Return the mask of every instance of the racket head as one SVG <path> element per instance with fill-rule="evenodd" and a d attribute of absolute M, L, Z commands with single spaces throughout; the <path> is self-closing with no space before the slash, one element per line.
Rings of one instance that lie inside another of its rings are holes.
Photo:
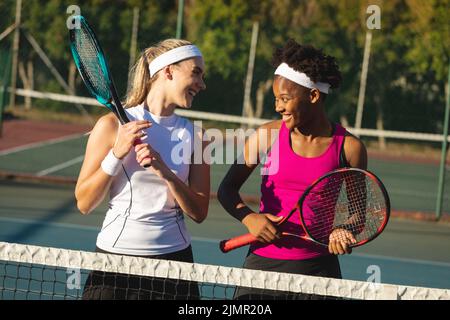
<path fill-rule="evenodd" d="M 77 21 L 77 27 L 69 30 L 70 48 L 77 68 L 80 74 L 82 79 L 90 93 L 102 104 L 112 111 L 119 119 L 121 123 L 125 123 L 129 121 L 118 98 L 116 92 L 105 56 L 94 32 L 84 17 L 80 15 L 71 17 Z"/>
<path fill-rule="evenodd" d="M 376 238 L 384 229 L 388 222 L 390 214 L 390 201 L 387 191 L 380 179 L 374 174 L 368 171 L 357 168 L 342 168 L 333 171 L 319 178 L 307 189 L 299 200 L 298 205 L 302 227 L 312 241 L 328 247 L 331 232 L 337 229 L 351 232 L 356 241 L 348 246 L 356 247 L 364 244 Z"/>

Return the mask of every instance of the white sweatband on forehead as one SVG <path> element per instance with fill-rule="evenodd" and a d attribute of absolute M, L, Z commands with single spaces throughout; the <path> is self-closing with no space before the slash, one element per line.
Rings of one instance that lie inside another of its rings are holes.
<path fill-rule="evenodd" d="M 201 57 L 202 55 L 199 49 L 194 45 L 187 45 L 175 48 L 164 53 L 155 58 L 149 65 L 150 77 L 153 77 L 153 75 L 166 66 L 180 61 L 186 59 L 194 57 Z"/>
<path fill-rule="evenodd" d="M 304 73 L 296 71 L 287 64 L 283 62 L 278 67 L 275 71 L 274 75 L 279 75 L 300 85 L 312 89 L 316 89 L 323 93 L 328 94 L 331 86 L 330 84 L 322 82 L 314 82 Z"/>

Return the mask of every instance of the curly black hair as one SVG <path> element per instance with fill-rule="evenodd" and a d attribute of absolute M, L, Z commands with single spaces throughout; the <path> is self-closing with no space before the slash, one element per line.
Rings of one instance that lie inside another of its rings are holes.
<path fill-rule="evenodd" d="M 283 62 L 287 64 L 296 71 L 305 73 L 313 82 L 325 82 L 330 84 L 332 89 L 338 88 L 342 80 L 341 73 L 334 57 L 324 54 L 322 50 L 314 48 L 313 46 L 307 45 L 302 45 L 298 43 L 293 39 L 289 39 L 283 47 L 276 49 L 273 55 L 272 63 L 275 68 L 279 66 Z"/>

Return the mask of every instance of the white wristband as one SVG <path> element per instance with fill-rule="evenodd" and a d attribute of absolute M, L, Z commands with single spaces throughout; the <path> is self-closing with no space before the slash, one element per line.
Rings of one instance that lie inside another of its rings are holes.
<path fill-rule="evenodd" d="M 106 156 L 102 162 L 101 165 L 102 170 L 107 174 L 111 176 L 116 176 L 119 172 L 121 167 L 122 161 L 122 160 L 118 158 L 113 154 L 113 150 L 111 149 Z"/>

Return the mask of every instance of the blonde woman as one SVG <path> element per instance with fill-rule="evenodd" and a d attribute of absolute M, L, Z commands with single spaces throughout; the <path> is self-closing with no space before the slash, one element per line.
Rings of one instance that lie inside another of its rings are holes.
<path fill-rule="evenodd" d="M 175 107 L 190 108 L 195 95 L 206 88 L 203 78 L 205 70 L 204 60 L 198 48 L 186 40 L 168 39 L 144 50 L 133 70 L 134 78 L 126 99 L 126 112 L 132 121 L 122 126 L 112 113 L 99 119 L 90 136 L 75 192 L 78 208 L 84 214 L 90 214 L 109 192 L 109 207 L 96 243 L 97 252 L 193 262 L 193 258 L 189 235 L 184 220 L 184 214 L 199 224 L 206 218 L 209 201 L 210 181 L 210 168 L 206 162 L 194 163 L 193 159 L 195 138 L 202 142 L 202 131 L 195 128 L 190 121 L 175 114 Z M 83 294 L 83 299 L 178 299 L 195 298 L 199 295 L 197 285 L 183 282 L 175 283 L 166 280 L 144 277 L 137 277 L 98 272 L 94 272 L 89 275 Z M 141 144 L 133 145 L 137 138 L 142 140 Z"/>

